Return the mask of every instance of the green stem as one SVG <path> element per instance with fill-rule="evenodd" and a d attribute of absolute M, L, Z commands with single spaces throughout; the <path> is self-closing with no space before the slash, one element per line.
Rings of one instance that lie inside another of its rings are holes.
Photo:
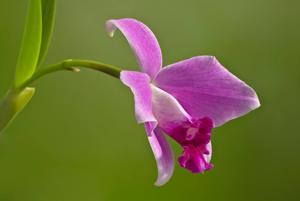
<path fill-rule="evenodd" d="M 28 80 L 19 87 L 13 87 L 9 90 L 4 99 L 0 101 L 0 134 L 7 126 L 12 120 L 23 108 L 30 100 L 34 93 L 34 88 L 26 87 L 31 83 L 47 74 L 63 70 L 78 71 L 77 67 L 87 68 L 95 70 L 100 71 L 114 77 L 119 78 L 120 76 L 121 69 L 117 67 L 106 64 L 100 63 L 95 61 L 85 60 L 72 60 L 70 59 L 47 67 L 38 71 Z"/>
<path fill-rule="evenodd" d="M 120 76 L 121 69 L 117 67 L 111 65 L 98 62 L 89 60 L 75 60 L 69 59 L 64 61 L 47 67 L 43 69 L 38 71 L 28 80 L 19 88 L 24 88 L 36 80 L 43 76 L 57 71 L 66 70 L 76 71 L 76 67 L 79 67 L 91 69 L 95 70 L 100 71 L 114 77 L 119 78 Z"/>

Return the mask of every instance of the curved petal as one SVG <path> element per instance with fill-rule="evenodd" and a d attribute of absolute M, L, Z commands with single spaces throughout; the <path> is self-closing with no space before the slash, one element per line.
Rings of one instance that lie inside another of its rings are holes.
<path fill-rule="evenodd" d="M 157 127 L 157 122 L 155 118 L 152 113 L 152 91 L 149 83 L 150 79 L 148 75 L 144 73 L 139 72 L 127 71 L 121 71 L 121 81 L 131 89 L 134 95 L 135 102 L 135 106 L 136 118 L 139 123 L 144 122 L 146 131 L 148 135 L 148 139 L 155 157 L 157 165 L 158 171 L 158 176 L 155 185 L 160 186 L 166 183 L 171 177 L 173 173 L 174 167 L 174 160 L 173 153 L 167 141 L 160 128 Z"/>
<path fill-rule="evenodd" d="M 145 25 L 137 20 L 128 18 L 122 19 L 114 19 L 106 21 L 106 27 L 107 31 L 112 38 L 117 27 L 121 31 L 128 41 L 135 54 L 140 65 L 144 72 L 148 74 L 152 78 L 154 78 L 162 66 L 162 56 L 160 47 L 158 42 L 155 36 L 151 30 Z"/>
<path fill-rule="evenodd" d="M 152 92 L 150 86 L 150 79 L 148 75 L 144 73 L 132 71 L 122 71 L 120 77 L 121 80 L 125 85 L 129 87 L 134 95 L 135 105 L 135 113 L 138 123 L 151 122 L 156 122 L 156 120 L 152 112 Z"/>
<path fill-rule="evenodd" d="M 174 157 L 173 152 L 168 142 L 163 133 L 159 127 L 156 127 L 156 123 L 154 122 L 148 122 L 146 123 L 145 124 L 145 128 L 148 134 L 148 139 L 155 157 L 157 165 L 158 170 L 158 174 L 157 179 L 155 183 L 155 185 L 159 186 L 163 185 L 169 181 L 173 174 L 174 168 Z"/>
<path fill-rule="evenodd" d="M 221 125 L 230 120 L 245 114 L 260 106 L 258 98 L 254 90 L 227 70 L 219 63 L 215 57 L 209 56 L 199 56 L 176 63 L 166 67 L 161 70 L 154 81 L 157 86 L 175 97 L 178 101 L 193 118 L 201 118 L 207 116 L 213 119 L 215 126 Z"/>
<path fill-rule="evenodd" d="M 161 89 L 153 85 L 151 85 L 152 94 L 152 98 L 153 106 L 152 104 L 153 113 L 158 123 L 158 126 L 162 128 L 166 133 L 171 134 L 175 128 L 176 128 L 182 124 L 183 122 L 187 122 L 191 120 L 190 116 L 178 102 L 174 97 Z"/>

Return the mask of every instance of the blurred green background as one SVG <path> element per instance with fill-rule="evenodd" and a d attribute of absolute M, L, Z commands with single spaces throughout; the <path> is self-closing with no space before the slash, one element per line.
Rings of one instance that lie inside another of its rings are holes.
<path fill-rule="evenodd" d="M 214 130 L 213 135 L 213 157 L 214 169 L 202 175 L 194 175 L 176 165 L 174 176 L 168 184 L 160 188 L 153 186 L 157 172 L 155 162 L 142 125 L 137 125 L 134 116 L 133 98 L 129 90 L 117 80 L 106 75 L 83 69 L 80 73 L 61 72 L 45 77 L 33 84 L 38 90 L 31 102 L 9 127 L 0 138 L 0 201 L 117 201 L 122 200 L 139 201 L 194 200 L 217 201 L 285 201 L 300 200 L 300 134 L 298 129 L 300 106 L 300 1 L 294 0 L 210 0 L 174 0 L 170 1 L 150 0 L 60 0 L 58 4 L 56 25 L 53 39 L 46 62 L 50 64 L 69 58 L 93 59 L 117 65 L 127 69 L 138 69 L 136 61 L 125 39 L 118 33 L 114 39 L 109 38 L 104 31 L 104 22 L 111 18 L 132 17 L 141 20 L 151 28 L 160 42 L 164 57 L 164 65 L 197 55 L 215 55 L 227 68 L 254 88 L 260 97 L 262 107 L 246 116 L 242 117 Z M 0 96 L 3 96 L 12 80 L 25 20 L 27 0 L 1 0 L 0 7 Z M 178 156 L 181 152 L 180 146 L 172 142 Z"/>

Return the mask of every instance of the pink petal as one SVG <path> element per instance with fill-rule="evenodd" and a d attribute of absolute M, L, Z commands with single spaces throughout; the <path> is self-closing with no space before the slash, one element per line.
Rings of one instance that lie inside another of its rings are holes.
<path fill-rule="evenodd" d="M 156 127 L 156 123 L 151 122 L 147 122 L 146 124 L 145 122 L 145 127 L 148 134 L 148 139 L 155 157 L 157 165 L 158 170 L 158 174 L 157 179 L 154 185 L 161 186 L 168 182 L 172 175 L 174 170 L 174 156 L 171 148 L 168 142 L 160 128 Z"/>
<path fill-rule="evenodd" d="M 148 75 L 144 73 L 132 71 L 122 71 L 121 74 L 120 78 L 123 83 L 130 88 L 133 94 L 134 94 L 135 106 L 135 113 L 138 123 L 151 122 L 156 122 L 156 118 L 154 116 L 152 112 L 152 92 L 150 86 L 150 79 Z"/>
<path fill-rule="evenodd" d="M 153 106 L 152 104 L 153 113 L 158 123 L 158 126 L 162 128 L 165 132 L 169 134 L 170 133 L 176 128 L 184 122 L 192 120 L 190 116 L 179 103 L 173 96 L 161 89 L 153 85 L 151 85 L 152 94 L 152 98 Z"/>
<path fill-rule="evenodd" d="M 127 71 L 121 71 L 121 81 L 130 88 L 134 95 L 135 103 L 135 110 L 137 121 L 140 123 L 145 123 L 145 128 L 148 135 L 148 139 L 155 157 L 157 165 L 158 171 L 158 176 L 155 185 L 159 186 L 165 184 L 171 177 L 173 173 L 174 167 L 174 159 L 172 151 L 160 128 L 157 127 L 157 123 L 156 119 L 152 113 L 152 90 L 150 86 L 150 79 L 148 75 L 144 73 L 139 72 Z"/>
<path fill-rule="evenodd" d="M 117 28 L 121 31 L 128 41 L 136 56 L 140 66 L 144 72 L 148 74 L 153 79 L 161 68 L 162 64 L 162 56 L 160 47 L 158 42 L 155 36 L 151 30 L 145 25 L 137 20 L 128 18 L 123 19 L 114 20 L 108 20 L 106 23 L 106 28 L 111 38 L 114 34 L 114 33 Z"/>
<path fill-rule="evenodd" d="M 162 69 L 157 76 L 154 82 L 157 86 L 175 97 L 187 112 L 194 118 L 201 118 L 207 116 L 213 119 L 216 126 L 223 124 L 228 121 L 243 115 L 260 106 L 258 98 L 254 90 L 227 70 L 219 63 L 215 57 L 209 56 L 199 56 L 176 63 Z"/>

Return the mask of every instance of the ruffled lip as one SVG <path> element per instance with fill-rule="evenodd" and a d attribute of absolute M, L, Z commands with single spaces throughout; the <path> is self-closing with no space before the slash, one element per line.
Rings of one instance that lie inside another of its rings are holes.
<path fill-rule="evenodd" d="M 169 135 L 183 147 L 183 151 L 182 155 L 177 159 L 181 167 L 185 168 L 194 173 L 202 173 L 207 170 L 213 169 L 213 165 L 210 162 L 212 152 L 211 145 L 211 133 L 213 126 L 213 121 L 209 117 L 205 117 L 200 119 L 193 119 L 190 121 L 184 122 L 179 126 L 172 131 Z"/>

